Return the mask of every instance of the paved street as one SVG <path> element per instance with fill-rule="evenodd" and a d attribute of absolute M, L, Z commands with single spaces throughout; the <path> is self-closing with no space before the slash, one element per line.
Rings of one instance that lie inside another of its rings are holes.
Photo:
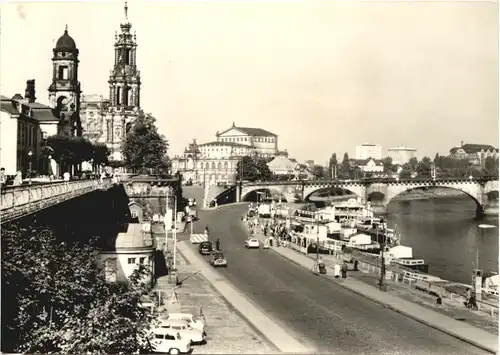
<path fill-rule="evenodd" d="M 248 296 L 269 315 L 289 327 L 297 339 L 321 352 L 387 354 L 481 354 L 485 352 L 374 303 L 343 288 L 327 279 L 313 276 L 310 272 L 267 250 L 246 250 L 243 245 L 246 234 L 239 217 L 247 210 L 245 205 L 234 205 L 217 210 L 201 211 L 201 221 L 196 227 L 198 233 L 208 223 L 213 238 L 219 237 L 229 263 L 229 268 L 220 271 L 232 284 Z"/>

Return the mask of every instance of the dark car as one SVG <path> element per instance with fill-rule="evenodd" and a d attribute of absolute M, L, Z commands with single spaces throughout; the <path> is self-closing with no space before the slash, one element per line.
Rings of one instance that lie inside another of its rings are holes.
<path fill-rule="evenodd" d="M 212 243 L 209 241 L 204 241 L 199 244 L 199 253 L 202 255 L 209 255 L 212 253 L 213 249 Z"/>

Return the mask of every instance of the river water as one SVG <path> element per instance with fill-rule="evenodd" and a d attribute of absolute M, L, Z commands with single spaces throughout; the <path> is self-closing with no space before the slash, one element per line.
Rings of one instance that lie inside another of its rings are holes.
<path fill-rule="evenodd" d="M 473 264 L 476 259 L 476 251 L 479 247 L 479 265 L 485 274 L 492 271 L 498 272 L 499 229 L 483 229 L 482 234 L 478 225 L 482 223 L 498 226 L 499 222 L 497 217 L 479 220 L 475 220 L 476 204 L 469 197 L 455 197 L 451 198 L 437 198 L 421 200 L 401 201 L 393 201 L 389 204 L 387 218 L 390 227 L 397 226 L 402 236 L 402 244 L 413 247 L 413 257 L 422 257 L 430 264 L 429 273 L 447 280 L 465 283 L 470 283 Z"/>

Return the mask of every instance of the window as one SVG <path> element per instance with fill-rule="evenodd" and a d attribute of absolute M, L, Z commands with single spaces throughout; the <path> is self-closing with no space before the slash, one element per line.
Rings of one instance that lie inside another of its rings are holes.
<path fill-rule="evenodd" d="M 132 212 L 131 210 L 131 217 L 134 218 L 138 218 L 138 216 L 137 211 L 133 210 Z"/>
<path fill-rule="evenodd" d="M 205 169 L 209 169 L 209 163 L 206 163 L 205 167 L 207 168 Z"/>
<path fill-rule="evenodd" d="M 228 162 L 225 162 L 224 165 L 224 169 L 226 169 L 227 171 L 228 167 Z"/>
<path fill-rule="evenodd" d="M 107 123 L 107 140 L 108 142 L 112 142 L 113 140 L 113 125 L 111 120 L 108 120 Z"/>
<path fill-rule="evenodd" d="M 164 339 L 164 336 L 161 334 L 155 334 L 155 338 L 158 339 Z"/>
<path fill-rule="evenodd" d="M 220 170 L 221 169 L 221 165 L 220 161 L 217 165 L 217 169 Z"/>
<path fill-rule="evenodd" d="M 214 162 L 212 162 L 211 167 L 213 169 L 217 168 L 216 167 Z"/>
<path fill-rule="evenodd" d="M 128 264 L 135 264 L 136 262 L 136 258 L 128 258 Z"/>
<path fill-rule="evenodd" d="M 69 70 L 67 66 L 59 66 L 58 71 L 58 79 L 61 80 L 68 80 L 68 74 Z"/>
<path fill-rule="evenodd" d="M 139 264 L 145 264 L 146 258 L 147 257 L 140 257 L 139 260 Z"/>
<path fill-rule="evenodd" d="M 116 104 L 119 105 L 122 103 L 122 92 L 121 87 L 116 87 Z"/>

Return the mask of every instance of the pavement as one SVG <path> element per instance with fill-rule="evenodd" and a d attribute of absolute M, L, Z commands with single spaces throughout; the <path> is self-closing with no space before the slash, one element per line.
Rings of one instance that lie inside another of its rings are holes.
<path fill-rule="evenodd" d="M 193 354 L 272 354 L 278 352 L 275 347 L 271 344 L 247 323 L 235 309 L 227 303 L 220 293 L 216 291 L 204 276 L 198 272 L 198 268 L 190 263 L 178 252 L 177 263 L 179 280 L 182 281 L 182 286 L 176 288 L 176 293 L 179 303 L 174 307 L 170 308 L 171 312 L 178 311 L 195 315 L 200 315 L 200 309 L 206 320 L 207 326 L 207 344 L 193 346 Z M 164 276 L 158 279 L 156 290 L 164 291 L 166 296 L 170 297 L 172 290 L 168 276 Z M 181 243 L 179 249 L 183 248 Z"/>
<path fill-rule="evenodd" d="M 245 205 L 232 205 L 208 211 L 200 211 L 201 221 L 195 227 L 195 233 L 199 233 L 208 223 L 211 233 L 211 239 L 220 238 L 222 248 L 228 260 L 228 268 L 216 271 L 221 276 L 278 324 L 282 325 L 286 324 L 290 335 L 308 347 L 324 353 L 415 354 L 484 354 L 488 352 L 412 319 L 385 306 L 366 298 L 366 293 L 373 293 L 374 288 L 359 281 L 357 293 L 349 290 L 339 283 L 333 282 L 327 278 L 315 275 L 305 268 L 269 250 L 245 250 L 244 241 L 247 237 L 247 232 L 240 219 L 247 209 Z M 187 240 L 187 236 L 180 236 L 181 240 Z M 196 247 L 188 246 L 194 253 Z M 486 337 L 481 332 L 478 337 Z M 312 263 L 309 258 L 305 257 L 307 261 Z M 456 326 L 455 322 L 449 325 Z"/>

